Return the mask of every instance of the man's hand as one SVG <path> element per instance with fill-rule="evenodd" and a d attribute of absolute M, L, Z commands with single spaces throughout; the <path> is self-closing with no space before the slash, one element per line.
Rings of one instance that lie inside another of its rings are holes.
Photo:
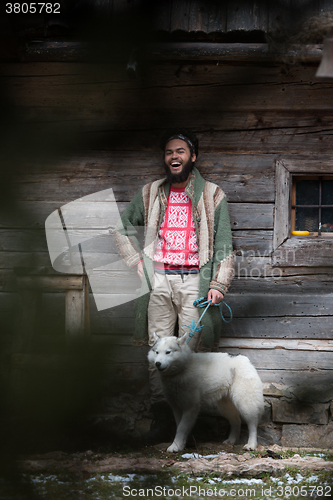
<path fill-rule="evenodd" d="M 143 272 L 143 263 L 141 260 L 137 265 L 137 272 L 141 280 L 142 280 Z"/>
<path fill-rule="evenodd" d="M 208 300 L 212 299 L 211 305 L 212 304 L 218 304 L 222 301 L 224 297 L 222 293 L 215 289 L 210 289 L 208 295 Z"/>

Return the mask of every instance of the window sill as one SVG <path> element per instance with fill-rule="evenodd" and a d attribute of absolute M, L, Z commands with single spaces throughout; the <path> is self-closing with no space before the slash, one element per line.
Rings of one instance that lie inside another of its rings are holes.
<path fill-rule="evenodd" d="M 272 266 L 287 267 L 294 266 L 311 267 L 309 266 L 320 267 L 328 267 L 333 266 L 333 240 L 330 238 L 320 236 L 305 236 L 301 237 L 293 236 L 280 245 L 272 254 Z"/>

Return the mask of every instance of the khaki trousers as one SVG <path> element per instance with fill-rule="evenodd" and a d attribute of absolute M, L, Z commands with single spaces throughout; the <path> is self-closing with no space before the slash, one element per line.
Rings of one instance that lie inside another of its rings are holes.
<path fill-rule="evenodd" d="M 193 306 L 193 302 L 198 298 L 199 284 L 199 274 L 176 275 L 162 274 L 155 272 L 153 289 L 151 293 L 148 309 L 148 325 L 149 345 L 152 346 L 155 342 L 153 336 L 154 332 L 161 337 L 176 335 L 175 330 L 176 323 L 178 318 L 178 337 L 189 331 L 189 328 L 193 319 L 197 322 L 200 316 L 198 308 Z M 164 399 L 159 375 L 155 367 L 149 367 L 149 374 L 151 397 L 151 404 L 155 403 Z M 190 349 L 195 350 L 199 341 L 200 332 L 197 332 L 189 343 Z"/>

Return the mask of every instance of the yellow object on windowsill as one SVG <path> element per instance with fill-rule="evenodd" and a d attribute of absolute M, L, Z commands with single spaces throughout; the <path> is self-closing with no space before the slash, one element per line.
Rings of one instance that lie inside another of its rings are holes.
<path fill-rule="evenodd" d="M 309 231 L 292 231 L 292 235 L 299 236 L 309 236 L 310 232 L 309 234 Z"/>

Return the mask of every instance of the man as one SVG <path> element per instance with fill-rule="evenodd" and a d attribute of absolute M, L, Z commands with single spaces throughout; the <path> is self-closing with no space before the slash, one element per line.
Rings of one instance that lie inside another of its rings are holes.
<path fill-rule="evenodd" d="M 199 318 L 198 308 L 194 307 L 193 301 L 200 297 L 207 297 L 216 305 L 222 300 L 230 284 L 234 270 L 234 258 L 226 197 L 220 187 L 203 179 L 194 165 L 198 155 L 198 141 L 195 135 L 184 129 L 177 129 L 167 133 L 162 139 L 161 146 L 164 152 L 164 163 L 166 178 L 147 184 L 138 192 L 121 217 L 122 223 L 116 233 L 118 251 L 129 266 L 137 266 L 137 271 L 142 281 L 140 293 L 135 305 L 136 315 L 135 342 L 154 344 L 153 335 L 155 331 L 159 336 L 174 335 L 177 319 L 179 335 L 188 331 L 193 318 L 196 324 Z M 166 408 L 156 368 L 150 368 L 151 407 L 155 417 L 155 425 L 148 437 L 153 442 L 163 440 L 168 423 Z M 191 338 L 189 344 L 192 349 L 210 350 L 218 344 L 221 327 L 221 319 L 218 307 L 210 307 L 204 317 L 202 331 Z M 144 249 L 140 250 L 137 238 L 136 226 L 145 226 L 145 236 Z"/>

